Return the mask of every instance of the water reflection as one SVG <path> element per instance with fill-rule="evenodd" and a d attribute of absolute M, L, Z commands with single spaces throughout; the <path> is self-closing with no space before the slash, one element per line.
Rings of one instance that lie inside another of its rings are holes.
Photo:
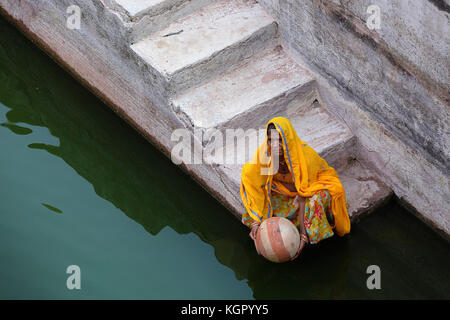
<path fill-rule="evenodd" d="M 63 213 L 63 211 L 51 205 L 45 203 L 41 203 L 43 206 L 52 211 L 56 213 L 61 214 Z"/>
<path fill-rule="evenodd" d="M 232 269 L 238 280 L 246 279 L 256 299 L 279 299 L 398 298 L 449 297 L 449 246 L 420 223 L 392 203 L 382 212 L 353 228 L 352 234 L 344 238 L 333 238 L 305 251 L 299 259 L 292 263 L 278 265 L 266 261 L 257 255 L 249 238 L 247 229 L 186 175 L 113 113 L 2 20 L 0 20 L 0 32 L 2 39 L 0 46 L 0 102 L 11 109 L 5 114 L 9 123 L 1 124 L 17 134 L 27 134 L 32 130 L 16 123 L 47 127 L 60 144 L 31 143 L 28 147 L 43 150 L 61 158 L 81 176 L 92 184 L 97 194 L 112 203 L 130 218 L 142 225 L 150 234 L 155 235 L 168 226 L 180 234 L 195 233 L 205 242 L 213 246 L 218 261 Z M 366 289 L 366 267 L 376 263 L 382 268 L 384 288 L 377 292 Z M 63 211 L 43 202 L 44 207 L 59 213 Z M 439 261 L 425 265 L 418 263 L 421 259 Z M 418 278 L 425 268 L 428 277 Z M 414 238 L 407 230 L 415 229 Z M 426 246 L 423 239 L 429 240 Z"/>
<path fill-rule="evenodd" d="M 32 133 L 32 130 L 28 128 L 20 126 L 15 124 L 9 123 L 0 123 L 0 126 L 6 127 L 6 128 L 10 129 L 13 133 L 21 135 L 26 135 Z"/>

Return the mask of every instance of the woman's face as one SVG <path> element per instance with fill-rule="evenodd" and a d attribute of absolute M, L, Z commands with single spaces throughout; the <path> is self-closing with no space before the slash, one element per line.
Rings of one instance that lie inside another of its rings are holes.
<path fill-rule="evenodd" d="M 267 138 L 267 141 L 269 149 L 274 155 L 278 155 L 280 160 L 284 158 L 283 143 L 282 139 L 280 135 L 277 130 L 273 129 L 269 131 L 271 132 L 270 133 Z"/>

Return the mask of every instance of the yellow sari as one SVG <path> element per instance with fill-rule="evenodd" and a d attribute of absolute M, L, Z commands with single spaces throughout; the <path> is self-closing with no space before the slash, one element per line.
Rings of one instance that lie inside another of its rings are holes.
<path fill-rule="evenodd" d="M 266 124 L 266 132 L 269 124 L 273 123 L 282 138 L 284 155 L 288 167 L 293 177 L 295 187 L 299 195 L 303 197 L 310 197 L 320 190 L 327 189 L 331 196 L 331 210 L 333 214 L 335 223 L 335 230 L 338 235 L 342 236 L 350 232 L 350 220 L 347 211 L 344 189 L 335 170 L 309 146 L 298 137 L 290 121 L 282 117 L 275 117 Z M 247 212 L 252 219 L 259 222 L 271 217 L 273 213 L 271 201 L 271 194 L 274 171 L 267 140 L 259 146 L 251 161 L 245 164 L 242 170 L 240 194 Z"/>

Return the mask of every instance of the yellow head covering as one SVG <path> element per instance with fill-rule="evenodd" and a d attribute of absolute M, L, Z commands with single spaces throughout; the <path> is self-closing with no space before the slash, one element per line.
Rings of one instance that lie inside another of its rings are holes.
<path fill-rule="evenodd" d="M 275 117 L 267 123 L 265 130 L 272 122 L 282 138 L 285 159 L 288 167 L 293 177 L 295 186 L 299 195 L 303 197 L 311 197 L 317 190 L 327 189 L 332 197 L 331 210 L 334 216 L 336 233 L 341 236 L 350 232 L 350 220 L 347 212 L 344 189 L 335 170 L 309 146 L 298 137 L 290 121 L 283 117 Z M 242 171 L 240 192 L 242 200 L 247 211 L 252 219 L 259 222 L 271 217 L 272 213 L 270 190 L 272 185 L 273 172 L 266 136 L 266 141 L 259 146 L 251 161 L 245 164 Z"/>

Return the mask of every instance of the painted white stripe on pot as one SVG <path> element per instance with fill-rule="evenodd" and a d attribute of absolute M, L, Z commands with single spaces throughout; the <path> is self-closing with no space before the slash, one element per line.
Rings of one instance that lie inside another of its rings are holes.
<path fill-rule="evenodd" d="M 260 228 L 262 228 L 261 233 L 261 238 L 264 249 L 266 253 L 266 257 L 270 260 L 275 262 L 279 262 L 279 260 L 274 251 L 271 245 L 271 244 L 268 231 L 269 227 L 268 223 L 264 223 Z"/>
<path fill-rule="evenodd" d="M 297 251 L 300 244 L 300 236 L 298 230 L 292 222 L 291 222 L 287 219 L 280 219 L 279 224 L 279 229 L 280 227 L 281 234 L 283 241 L 285 247 L 289 253 L 291 258 L 295 255 Z"/>

